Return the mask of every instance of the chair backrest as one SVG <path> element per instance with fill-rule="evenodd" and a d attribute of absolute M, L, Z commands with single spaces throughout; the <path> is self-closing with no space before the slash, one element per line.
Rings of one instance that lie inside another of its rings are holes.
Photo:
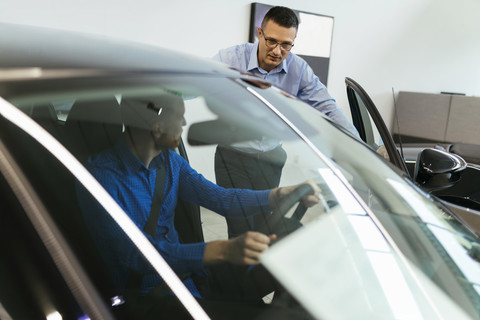
<path fill-rule="evenodd" d="M 32 110 L 31 117 L 36 120 L 41 121 L 57 121 L 57 117 L 54 108 L 51 104 L 44 104 L 46 105 L 35 106 Z"/>
<path fill-rule="evenodd" d="M 85 101 L 79 100 L 75 102 L 67 117 L 65 125 L 66 145 L 77 158 L 81 161 L 87 160 L 88 156 L 96 154 L 103 150 L 113 146 L 120 136 L 123 128 L 122 119 L 119 105 L 114 96 L 107 100 Z"/>
<path fill-rule="evenodd" d="M 52 104 L 43 104 L 41 105 L 37 105 L 32 108 L 30 116 L 34 120 L 50 133 L 56 137 L 61 134 L 63 127 L 61 123 L 58 118 L 54 108 Z"/>

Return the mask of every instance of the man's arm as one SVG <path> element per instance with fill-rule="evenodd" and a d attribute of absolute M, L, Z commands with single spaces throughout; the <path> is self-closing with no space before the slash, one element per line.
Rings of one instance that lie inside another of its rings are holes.
<path fill-rule="evenodd" d="M 229 189 L 217 185 L 207 179 L 192 168 L 189 163 L 179 156 L 172 153 L 171 157 L 175 159 L 180 167 L 179 178 L 180 180 L 178 197 L 186 202 L 194 203 L 206 208 L 226 217 L 242 217 L 254 215 L 264 211 L 269 211 L 271 208 L 269 201 L 269 196 L 270 190 Z"/>
<path fill-rule="evenodd" d="M 319 78 L 315 75 L 311 67 L 306 64 L 301 75 L 299 89 L 297 97 L 303 101 L 309 104 L 316 109 L 324 114 L 336 123 L 340 125 L 359 138 L 359 133 L 353 124 L 336 102 L 330 95 L 324 84 L 320 82 Z"/>
<path fill-rule="evenodd" d="M 248 43 L 246 44 L 242 44 L 219 50 L 216 55 L 212 57 L 212 59 L 223 63 L 241 72 L 247 72 L 248 67 L 252 50 L 257 47 L 253 44 Z"/>
<path fill-rule="evenodd" d="M 275 240 L 277 236 L 273 234 L 268 236 L 258 232 L 250 231 L 245 234 L 229 240 L 222 240 L 210 242 L 206 244 L 204 254 L 204 265 L 208 265 L 223 262 L 228 262 L 236 264 L 254 265 L 259 263 L 259 259 L 262 252 L 268 249 L 270 243 Z M 301 185 L 308 184 L 312 186 L 313 192 L 302 197 L 301 201 L 307 208 L 315 205 L 319 203 L 318 193 L 322 190 L 312 181 L 306 181 L 304 183 L 292 186 L 272 189 L 269 194 L 269 201 L 271 206 L 275 207 L 282 199 L 287 197 Z"/>

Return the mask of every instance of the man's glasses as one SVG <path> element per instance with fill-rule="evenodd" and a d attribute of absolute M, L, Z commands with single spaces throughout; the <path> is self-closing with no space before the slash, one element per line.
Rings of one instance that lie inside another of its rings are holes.
<path fill-rule="evenodd" d="M 261 29 L 262 35 L 264 37 L 266 44 L 267 47 L 273 49 L 275 49 L 279 44 L 282 51 L 290 51 L 294 45 L 295 44 L 285 43 L 280 43 L 273 39 L 267 38 L 266 38 L 264 34 L 263 29 Z"/>

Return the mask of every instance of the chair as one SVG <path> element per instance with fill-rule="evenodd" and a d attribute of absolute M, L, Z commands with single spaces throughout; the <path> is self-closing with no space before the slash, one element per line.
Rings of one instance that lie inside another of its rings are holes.
<path fill-rule="evenodd" d="M 61 134 L 62 125 L 58 119 L 57 115 L 54 108 L 50 103 L 45 105 L 33 106 L 30 116 L 34 120 L 51 134 L 56 137 Z"/>
<path fill-rule="evenodd" d="M 89 100 L 87 101 L 77 100 L 72 107 L 67 117 L 65 125 L 65 145 L 81 162 L 85 161 L 88 157 L 113 146 L 120 136 L 123 128 L 122 119 L 119 105 L 114 96 L 110 99 L 106 100 Z"/>

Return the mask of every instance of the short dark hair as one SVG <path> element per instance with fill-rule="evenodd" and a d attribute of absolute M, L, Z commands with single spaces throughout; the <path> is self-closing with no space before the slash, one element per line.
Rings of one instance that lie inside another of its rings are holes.
<path fill-rule="evenodd" d="M 134 128 L 145 130 L 151 130 L 154 124 L 159 121 L 168 119 L 166 116 L 174 113 L 176 109 L 184 110 L 184 101 L 179 95 L 168 93 L 160 93 L 154 96 L 127 96 L 123 97 L 120 105 L 122 117 L 125 127 Z"/>
<path fill-rule="evenodd" d="M 267 23 L 267 22 L 271 20 L 281 26 L 287 28 L 293 27 L 298 30 L 299 21 L 294 11 L 289 8 L 281 6 L 275 6 L 270 9 L 266 14 L 262 22 L 261 27 L 263 29 Z"/>

